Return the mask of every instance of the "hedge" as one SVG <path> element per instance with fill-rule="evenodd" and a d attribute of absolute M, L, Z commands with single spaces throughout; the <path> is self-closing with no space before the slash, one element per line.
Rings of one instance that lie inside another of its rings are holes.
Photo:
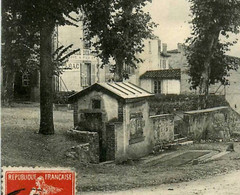
<path fill-rule="evenodd" d="M 75 91 L 63 91 L 59 92 L 55 92 L 54 97 L 54 103 L 57 104 L 69 104 L 68 99 L 68 97 L 76 93 Z"/>
<path fill-rule="evenodd" d="M 150 112 L 155 114 L 159 114 L 172 113 L 177 111 L 181 112 L 184 111 L 197 110 L 198 108 L 199 100 L 202 96 L 197 95 L 193 95 L 181 94 L 180 95 L 168 94 L 166 95 L 162 94 L 160 95 L 155 95 L 154 97 L 150 98 Z M 221 95 L 209 95 L 207 103 L 207 108 L 211 108 L 221 106 L 229 106 L 228 102 L 226 101 L 225 96 Z"/>

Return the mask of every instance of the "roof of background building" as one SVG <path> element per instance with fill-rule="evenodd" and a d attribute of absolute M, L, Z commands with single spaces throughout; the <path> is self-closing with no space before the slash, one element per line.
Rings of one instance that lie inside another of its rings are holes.
<path fill-rule="evenodd" d="M 163 57 L 170 57 L 172 56 L 167 53 L 160 52 L 162 53 L 160 55 Z"/>
<path fill-rule="evenodd" d="M 175 50 L 170 50 L 166 52 L 168 53 L 182 53 L 177 49 L 173 49 Z"/>
<path fill-rule="evenodd" d="M 179 69 L 165 69 L 163 70 L 156 70 L 146 71 L 142 76 L 141 74 L 140 79 L 151 78 L 168 79 L 181 79 L 181 70 Z"/>
<path fill-rule="evenodd" d="M 133 99 L 145 97 L 149 97 L 155 95 L 151 93 L 129 82 L 106 82 L 104 83 L 96 83 L 85 89 L 69 97 L 70 102 L 71 101 L 74 101 L 79 98 L 83 96 L 88 94 L 91 91 L 102 91 L 102 92 L 114 97 L 118 99 Z"/>

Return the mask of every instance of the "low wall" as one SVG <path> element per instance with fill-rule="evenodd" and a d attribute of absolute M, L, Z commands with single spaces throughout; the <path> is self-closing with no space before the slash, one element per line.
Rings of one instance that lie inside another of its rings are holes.
<path fill-rule="evenodd" d="M 116 151 L 115 158 L 117 162 L 120 162 L 129 159 L 136 159 L 149 154 L 149 153 L 154 152 L 160 147 L 161 147 L 165 144 L 173 141 L 174 139 L 174 116 L 169 114 L 163 114 L 165 115 L 160 115 L 150 116 L 146 122 L 146 128 L 144 132 L 143 137 L 138 138 L 142 140 L 135 140 L 137 141 L 132 143 L 130 139 L 125 139 L 126 135 L 131 130 L 128 125 L 128 127 L 124 133 L 124 130 L 123 123 L 115 123 L 116 141 Z"/>
<path fill-rule="evenodd" d="M 192 139 L 200 141 L 201 140 L 209 140 L 207 139 L 216 140 L 220 140 L 227 141 L 229 140 L 232 133 L 240 130 L 238 126 L 236 126 L 238 119 L 239 121 L 239 115 L 238 117 L 231 108 L 227 107 L 215 107 L 217 108 L 205 109 L 186 112 L 185 111 L 183 121 L 184 119 L 184 124 L 182 134 Z"/>
<path fill-rule="evenodd" d="M 116 133 L 116 137 L 115 148 L 116 148 L 115 153 L 115 161 L 118 162 L 116 163 L 121 162 L 127 159 L 126 154 L 125 156 L 126 150 L 126 145 L 124 141 L 124 136 L 123 123 L 117 122 L 115 123 L 114 124 L 114 128 Z"/>
<path fill-rule="evenodd" d="M 70 149 L 66 152 L 66 156 L 69 158 L 71 158 L 75 160 L 77 160 L 81 163 L 89 163 L 90 161 L 90 151 L 89 147 L 90 149 L 89 143 L 83 143 L 81 144 L 80 144 L 76 146 L 71 147 L 71 149 Z"/>
<path fill-rule="evenodd" d="M 114 124 L 107 124 L 106 127 L 106 159 L 107 161 L 114 160 L 115 160 L 115 156 L 116 146 L 115 142 L 116 144 L 115 128 Z"/>
<path fill-rule="evenodd" d="M 113 124 L 115 125 L 116 141 L 115 160 L 117 163 L 125 161 L 129 159 L 137 159 L 144 156 L 148 155 L 152 150 L 150 133 L 151 133 L 151 129 L 150 126 L 147 130 L 149 134 L 145 134 L 145 131 L 142 137 L 136 138 L 135 137 L 134 141 L 130 139 L 130 130 L 129 126 L 124 128 L 123 123 L 118 122 L 118 123 Z"/>
<path fill-rule="evenodd" d="M 151 116 L 150 118 L 152 122 L 152 128 L 154 137 L 153 142 L 153 151 L 158 150 L 159 146 L 160 148 L 165 144 L 171 142 L 174 140 L 174 116 L 169 114 L 162 114 L 164 115 L 159 115 Z"/>
<path fill-rule="evenodd" d="M 89 144 L 89 152 L 88 150 L 89 158 L 89 162 L 94 163 L 99 163 L 99 136 L 97 132 L 82 131 L 76 130 L 70 130 L 69 129 L 68 134 L 76 140 L 82 143 L 83 142 L 84 142 Z"/>

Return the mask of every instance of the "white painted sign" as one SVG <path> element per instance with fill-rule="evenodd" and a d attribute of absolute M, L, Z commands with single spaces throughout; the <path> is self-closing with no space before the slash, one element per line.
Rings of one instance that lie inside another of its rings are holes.
<path fill-rule="evenodd" d="M 75 70 L 79 70 L 80 68 L 81 63 L 71 62 L 66 62 L 65 66 L 63 66 L 64 69 Z"/>

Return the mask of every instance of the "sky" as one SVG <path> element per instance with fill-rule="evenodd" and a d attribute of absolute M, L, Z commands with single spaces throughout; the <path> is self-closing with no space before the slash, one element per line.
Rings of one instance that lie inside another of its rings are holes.
<path fill-rule="evenodd" d="M 186 0 L 152 0 L 152 3 L 150 3 L 145 7 L 145 11 L 149 12 L 154 22 L 160 25 L 155 29 L 154 34 L 159 37 L 162 43 L 168 43 L 168 50 L 175 49 L 177 48 L 177 43 L 184 43 L 187 37 L 190 36 L 191 30 L 189 22 L 191 20 L 190 13 L 190 3 Z M 229 55 L 240 57 L 240 34 L 236 35 L 231 35 L 231 40 L 239 39 L 238 43 L 232 47 L 228 54 Z"/>
<path fill-rule="evenodd" d="M 191 21 L 190 12 L 190 3 L 186 0 L 152 0 L 152 3 L 149 3 L 144 9 L 145 11 L 150 13 L 154 22 L 160 25 L 155 29 L 154 34 L 158 36 L 161 41 L 168 44 L 168 50 L 177 49 L 177 43 L 184 43 L 187 37 L 189 37 L 191 32 L 189 21 Z M 79 41 L 79 37 L 83 35 L 79 35 L 79 29 L 72 26 L 67 28 L 65 27 L 59 27 L 59 41 L 63 44 L 67 44 L 63 41 L 74 42 Z M 230 52 L 228 52 L 228 55 L 240 57 L 240 34 L 236 35 L 231 35 L 231 40 L 239 39 L 239 42 L 232 47 Z"/>

